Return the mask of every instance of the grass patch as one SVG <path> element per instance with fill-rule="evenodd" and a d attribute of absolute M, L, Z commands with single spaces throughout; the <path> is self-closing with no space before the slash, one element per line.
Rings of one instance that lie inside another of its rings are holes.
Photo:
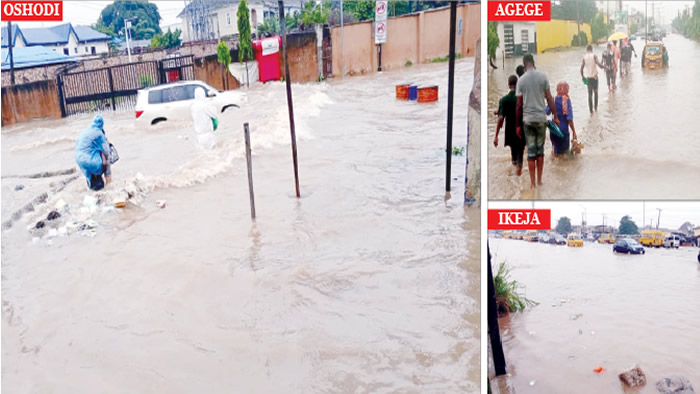
<path fill-rule="evenodd" d="M 435 58 L 431 60 L 431 63 L 437 63 L 448 62 L 449 60 L 449 55 L 447 55 L 447 56 Z M 462 58 L 462 55 L 458 53 L 455 55 L 455 59 L 459 59 Z"/>
<path fill-rule="evenodd" d="M 458 146 L 454 146 L 452 149 L 452 154 L 455 156 L 463 156 L 464 152 L 465 152 L 465 148 L 464 146 L 460 147 Z"/>
<path fill-rule="evenodd" d="M 405 66 L 409 67 L 413 65 L 413 64 L 409 59 L 407 62 L 406 60 Z"/>
<path fill-rule="evenodd" d="M 523 286 L 515 280 L 510 280 L 510 275 L 512 268 L 508 266 L 505 261 L 499 265 L 498 271 L 494 279 L 495 294 L 497 309 L 499 315 L 506 315 L 511 312 L 522 312 L 528 307 L 537 305 L 538 303 L 525 297 L 520 291 Z"/>

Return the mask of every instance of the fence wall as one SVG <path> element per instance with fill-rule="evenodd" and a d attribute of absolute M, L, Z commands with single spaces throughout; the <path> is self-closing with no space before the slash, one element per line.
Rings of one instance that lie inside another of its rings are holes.
<path fill-rule="evenodd" d="M 292 82 L 308 82 L 317 81 L 318 77 L 318 59 L 316 39 L 316 32 L 293 33 L 287 36 L 288 53 L 287 53 L 290 72 L 290 78 Z M 280 60 L 281 76 L 285 74 L 283 53 L 280 50 Z"/>
<path fill-rule="evenodd" d="M 578 29 L 576 21 L 560 20 L 553 20 L 546 22 L 536 22 L 537 44 L 537 49 L 540 53 L 547 50 L 559 47 L 570 47 L 574 35 L 578 34 Z M 592 40 L 591 30 L 589 24 L 580 23 L 580 30 L 587 34 L 589 44 Z"/>
<path fill-rule="evenodd" d="M 447 56 L 449 52 L 450 11 L 448 7 L 404 16 L 389 18 L 387 28 L 387 42 L 382 45 L 382 70 L 390 70 L 405 66 L 408 61 L 412 63 L 425 63 L 439 57 Z M 342 72 L 342 61 L 344 56 L 346 74 L 351 75 L 367 73 L 378 69 L 378 59 L 377 50 L 374 40 L 373 21 L 345 25 L 344 30 L 344 54 L 341 54 L 341 27 L 333 27 L 331 32 L 333 51 L 333 75 L 340 76 Z M 480 35 L 480 4 L 465 4 L 457 6 L 457 32 L 456 53 L 465 56 L 472 56 L 476 53 L 474 44 Z"/>
<path fill-rule="evenodd" d="M 228 79 L 229 89 L 236 89 L 240 87 L 240 82 L 229 73 L 222 73 L 222 68 L 216 55 L 210 55 L 203 58 L 195 59 L 195 68 L 194 66 L 195 79 L 203 81 L 215 88 L 222 90 L 224 90 L 224 74 Z"/>
<path fill-rule="evenodd" d="M 50 118 L 61 119 L 61 112 L 58 97 L 58 89 L 56 81 L 41 81 L 8 87 L 3 87 L 1 92 L 2 108 L 2 126 L 9 125 L 20 122 L 28 121 L 33 119 Z"/>

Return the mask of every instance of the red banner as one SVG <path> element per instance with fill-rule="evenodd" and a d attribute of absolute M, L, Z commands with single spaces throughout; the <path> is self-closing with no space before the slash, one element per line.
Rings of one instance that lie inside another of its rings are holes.
<path fill-rule="evenodd" d="M 488 5 L 488 21 L 549 21 L 551 18 L 551 1 L 487 1 Z"/>
<path fill-rule="evenodd" d="M 59 21 L 63 21 L 63 6 L 62 1 L 2 1 L 1 6 L 1 17 L 2 21 L 38 21 L 42 22 Z"/>
<path fill-rule="evenodd" d="M 551 230 L 551 211 L 548 209 L 488 209 L 488 230 Z"/>

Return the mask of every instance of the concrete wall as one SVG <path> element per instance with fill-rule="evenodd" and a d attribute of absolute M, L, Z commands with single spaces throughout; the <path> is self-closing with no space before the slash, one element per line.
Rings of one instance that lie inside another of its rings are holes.
<path fill-rule="evenodd" d="M 228 78 L 228 89 L 236 89 L 240 87 L 240 83 L 229 73 L 222 73 L 222 67 L 216 55 L 210 55 L 206 57 L 195 59 L 195 65 L 194 69 L 195 73 L 195 79 L 203 81 L 216 88 L 221 90 L 225 90 L 224 85 L 224 77 Z"/>
<path fill-rule="evenodd" d="M 578 30 L 576 21 L 558 20 L 552 20 L 547 22 L 537 22 L 537 44 L 538 52 L 542 52 L 551 49 L 559 47 L 570 47 L 574 35 L 578 34 Z M 587 34 L 589 44 L 592 40 L 590 25 L 581 23 L 580 26 L 581 31 Z"/>
<path fill-rule="evenodd" d="M 2 125 L 4 126 L 40 118 L 50 118 L 61 119 L 61 113 L 58 98 L 58 91 L 56 81 L 42 81 L 10 87 L 3 87 L 1 92 L 2 108 Z"/>
<path fill-rule="evenodd" d="M 405 66 L 408 61 L 415 63 L 424 63 L 436 58 L 447 56 L 449 51 L 450 8 L 442 8 L 404 16 L 389 18 L 387 28 L 387 42 L 382 45 L 382 70 L 390 70 Z M 345 73 L 349 75 L 362 74 L 376 70 L 378 66 L 377 48 L 374 42 L 373 21 L 369 21 L 344 26 L 344 51 Z M 480 4 L 458 5 L 457 12 L 457 34 L 456 53 L 465 56 L 473 56 L 475 52 L 474 43 L 480 35 Z M 342 75 L 341 28 L 337 26 L 332 28 L 331 34 L 333 51 L 333 75 L 338 76 Z"/>
<path fill-rule="evenodd" d="M 295 33 L 287 36 L 288 56 L 288 60 L 290 71 L 290 80 L 293 82 L 308 82 L 317 81 L 318 77 L 317 59 L 318 59 L 316 44 L 316 33 L 312 31 L 313 32 Z M 281 76 L 285 75 L 283 54 L 280 50 L 280 60 Z"/>

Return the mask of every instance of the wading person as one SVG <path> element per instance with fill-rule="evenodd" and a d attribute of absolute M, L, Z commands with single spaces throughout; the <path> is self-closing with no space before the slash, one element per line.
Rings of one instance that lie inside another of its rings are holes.
<path fill-rule="evenodd" d="M 110 146 L 103 129 L 104 123 L 102 115 L 98 114 L 94 116 L 91 126 L 81 132 L 76 141 L 75 158 L 77 164 L 87 179 L 87 183 L 89 188 L 96 191 L 104 188 L 105 183 L 111 183 Z"/>
<path fill-rule="evenodd" d="M 631 63 L 632 55 L 633 53 L 636 59 L 637 55 L 632 43 L 628 41 L 630 40 L 625 40 L 623 46 L 621 50 L 620 67 L 620 76 L 626 76 L 630 74 L 631 70 Z"/>
<path fill-rule="evenodd" d="M 516 117 L 520 118 L 521 113 L 523 121 L 516 130 L 518 136 L 524 136 L 528 151 L 528 166 L 532 189 L 536 188 L 537 184 L 542 185 L 542 177 L 544 161 L 544 146 L 547 128 L 546 124 L 547 120 L 545 100 L 551 108 L 556 108 L 550 90 L 550 86 L 545 74 L 536 69 L 534 59 L 530 53 L 523 57 L 525 72 L 516 85 L 517 106 Z M 556 116 L 553 121 L 558 125 L 559 121 Z"/>
<path fill-rule="evenodd" d="M 215 106 L 206 101 L 206 94 L 203 88 L 199 87 L 194 91 L 195 101 L 191 107 L 191 112 L 198 144 L 205 149 L 212 149 L 216 143 L 214 132 L 218 123 L 218 114 Z"/>
<path fill-rule="evenodd" d="M 580 71 L 585 84 L 587 85 L 588 93 L 588 100 L 589 110 L 591 114 L 595 111 L 597 111 L 598 103 L 598 72 L 597 67 L 605 68 L 593 52 L 592 45 L 588 45 L 586 55 L 584 55 Z M 593 95 L 595 99 L 593 103 Z"/>
<path fill-rule="evenodd" d="M 569 96 L 569 84 L 563 81 L 557 84 L 557 95 L 554 100 L 556 107 L 552 110 L 548 105 L 547 110 L 547 114 L 553 113 L 555 117 L 559 120 L 559 128 L 564 137 L 560 137 L 551 132 L 550 137 L 553 147 L 553 152 L 555 156 L 560 156 L 568 153 L 570 146 L 570 137 L 569 128 L 571 129 L 571 133 L 573 140 L 577 140 L 577 136 L 575 131 L 573 119 L 573 110 L 571 100 Z"/>
<path fill-rule="evenodd" d="M 511 75 L 508 79 L 509 93 L 500 99 L 498 111 L 498 122 L 493 146 L 498 147 L 498 135 L 505 121 L 505 132 L 504 145 L 510 147 L 511 153 L 512 164 L 515 168 L 517 176 L 520 176 L 522 172 L 524 150 L 525 144 L 523 139 L 517 134 L 516 113 L 517 99 L 515 91 L 517 85 L 518 79 L 515 75 Z"/>
<path fill-rule="evenodd" d="M 609 91 L 609 92 L 613 92 L 615 89 L 615 76 L 614 57 L 614 53 L 612 49 L 612 44 L 608 42 L 606 51 L 602 54 L 604 68 L 605 68 L 606 79 Z"/>

